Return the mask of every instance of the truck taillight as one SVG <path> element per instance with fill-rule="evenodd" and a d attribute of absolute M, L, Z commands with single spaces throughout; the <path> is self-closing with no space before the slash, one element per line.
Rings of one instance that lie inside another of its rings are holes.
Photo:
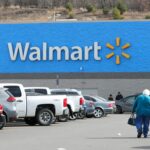
<path fill-rule="evenodd" d="M 63 107 L 67 107 L 67 99 L 66 97 L 63 101 Z"/>
<path fill-rule="evenodd" d="M 80 98 L 80 105 L 83 105 L 84 103 L 84 99 L 82 98 Z"/>
<path fill-rule="evenodd" d="M 0 114 L 3 113 L 3 107 L 4 106 L 0 105 Z"/>
<path fill-rule="evenodd" d="M 108 105 L 109 108 L 113 107 L 113 105 L 114 104 L 110 103 Z"/>
<path fill-rule="evenodd" d="M 15 97 L 11 96 L 7 99 L 8 102 L 12 102 L 16 101 Z"/>

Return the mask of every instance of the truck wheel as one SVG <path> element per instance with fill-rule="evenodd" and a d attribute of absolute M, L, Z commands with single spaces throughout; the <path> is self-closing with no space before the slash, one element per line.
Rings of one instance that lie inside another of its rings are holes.
<path fill-rule="evenodd" d="M 52 112 L 50 112 L 52 111 L 46 108 L 39 110 L 36 117 L 39 124 L 43 126 L 47 126 L 51 124 L 53 120 L 54 116 Z"/>
<path fill-rule="evenodd" d="M 4 123 L 0 123 L 0 130 L 3 129 L 4 125 Z"/>
<path fill-rule="evenodd" d="M 3 129 L 3 128 L 6 124 L 6 117 L 1 118 L 3 119 L 1 123 L 0 124 L 0 130 Z"/>
<path fill-rule="evenodd" d="M 31 126 L 33 126 L 37 124 L 36 118 L 32 117 L 34 118 L 26 118 L 24 119 L 25 123 Z"/>
<path fill-rule="evenodd" d="M 78 115 L 77 113 L 73 113 L 75 114 L 70 115 L 72 114 L 69 115 L 69 119 L 72 120 L 76 120 Z"/>
<path fill-rule="evenodd" d="M 78 112 L 77 118 L 80 119 L 84 119 L 86 115 L 85 111 L 83 110 L 84 111 L 80 110 L 80 112 Z"/>
<path fill-rule="evenodd" d="M 59 116 L 58 119 L 59 122 L 67 122 L 68 120 L 68 116 Z"/>
<path fill-rule="evenodd" d="M 53 117 L 51 124 L 55 124 L 57 122 L 57 118 L 55 117 Z"/>

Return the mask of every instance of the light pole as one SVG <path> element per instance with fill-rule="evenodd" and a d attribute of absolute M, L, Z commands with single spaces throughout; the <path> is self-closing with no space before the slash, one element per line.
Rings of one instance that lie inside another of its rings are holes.
<path fill-rule="evenodd" d="M 83 91 L 84 90 L 84 86 L 86 83 L 84 80 L 84 70 L 83 66 L 80 66 L 80 71 L 82 75 L 82 78 L 80 84 L 81 82 L 81 90 Z"/>
<path fill-rule="evenodd" d="M 57 73 L 56 78 L 56 87 L 59 88 L 59 75 Z"/>

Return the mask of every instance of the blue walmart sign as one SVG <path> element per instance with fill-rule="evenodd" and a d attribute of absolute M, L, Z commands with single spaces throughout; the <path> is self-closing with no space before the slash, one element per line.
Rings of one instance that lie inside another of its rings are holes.
<path fill-rule="evenodd" d="M 1 24 L 0 27 L 0 73 L 35 73 L 68 72 L 150 72 L 150 63 L 149 59 L 150 53 L 149 47 L 150 35 L 150 21 L 140 21 L 138 22 L 90 22 L 68 23 L 48 23 L 26 24 Z"/>

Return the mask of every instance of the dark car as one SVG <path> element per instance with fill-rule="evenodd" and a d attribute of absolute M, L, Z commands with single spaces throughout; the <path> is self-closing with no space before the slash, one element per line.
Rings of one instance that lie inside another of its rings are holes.
<path fill-rule="evenodd" d="M 120 113 L 128 112 L 132 112 L 132 109 L 137 96 L 140 94 L 134 94 L 136 95 L 131 95 L 124 98 L 120 100 L 117 100 L 116 103 L 116 110 L 117 108 L 116 112 L 122 114 Z"/>

